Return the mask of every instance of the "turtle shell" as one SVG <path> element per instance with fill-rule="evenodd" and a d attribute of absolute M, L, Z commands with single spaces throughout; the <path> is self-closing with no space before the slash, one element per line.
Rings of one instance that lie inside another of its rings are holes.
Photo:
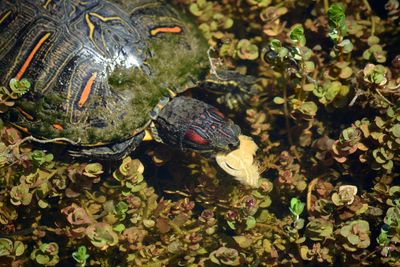
<path fill-rule="evenodd" d="M 63 137 L 75 141 L 80 140 L 82 145 L 98 145 L 126 139 L 142 131 L 150 121 L 150 113 L 162 97 L 168 95 L 168 90 L 181 92 L 196 85 L 208 71 L 207 44 L 187 17 L 181 14 L 165 3 L 152 0 L 113 0 L 107 1 L 93 0 L 89 1 L 69 0 L 0 0 L 0 85 L 8 85 L 11 79 L 26 79 L 32 84 L 31 88 L 6 115 L 6 119 L 35 136 L 49 139 Z"/>

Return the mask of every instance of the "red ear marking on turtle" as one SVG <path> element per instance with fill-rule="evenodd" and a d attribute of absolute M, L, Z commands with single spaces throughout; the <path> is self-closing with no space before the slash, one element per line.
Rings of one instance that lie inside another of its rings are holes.
<path fill-rule="evenodd" d="M 159 34 L 160 33 L 180 33 L 182 32 L 182 28 L 178 26 L 173 26 L 175 27 L 161 27 L 155 28 L 150 31 L 151 36 L 155 36 Z"/>
<path fill-rule="evenodd" d="M 205 145 L 209 144 L 209 142 L 193 130 L 191 129 L 189 129 L 185 134 L 184 138 L 187 140 L 188 140 L 200 145 Z"/>
<path fill-rule="evenodd" d="M 51 34 L 49 33 L 48 33 L 42 37 L 31 52 L 26 60 L 18 73 L 15 78 L 17 81 L 21 80 L 22 77 L 28 68 L 34 57 L 45 41 L 49 38 Z"/>
<path fill-rule="evenodd" d="M 2 24 L 12 13 L 12 11 L 6 11 L 2 17 L 0 17 L 0 24 Z"/>
<path fill-rule="evenodd" d="M 81 109 L 83 106 L 87 101 L 89 97 L 94 83 L 97 77 L 97 73 L 95 72 L 94 72 L 91 77 L 86 84 L 82 93 L 79 100 L 78 105 Z"/>

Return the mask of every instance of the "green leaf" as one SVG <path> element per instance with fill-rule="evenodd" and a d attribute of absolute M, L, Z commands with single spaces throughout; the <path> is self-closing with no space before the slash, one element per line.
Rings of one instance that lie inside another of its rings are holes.
<path fill-rule="evenodd" d="M 12 246 L 13 248 L 13 243 L 10 239 L 4 238 L 0 238 L 0 257 L 5 256 L 7 256 L 11 254 Z"/>
<path fill-rule="evenodd" d="M 39 207 L 43 209 L 47 208 L 48 206 L 49 208 L 49 204 L 43 200 L 41 198 L 38 202 Z"/>
<path fill-rule="evenodd" d="M 274 100 L 274 103 L 279 105 L 284 104 L 285 100 L 283 98 L 279 97 L 274 97 L 273 102 Z"/>
<path fill-rule="evenodd" d="M 343 68 L 339 76 L 339 77 L 343 79 L 347 79 L 350 78 L 353 73 L 352 69 L 350 67 L 347 67 Z"/>
<path fill-rule="evenodd" d="M 227 221 L 228 226 L 232 229 L 235 230 L 236 228 L 235 223 L 232 221 Z"/>
<path fill-rule="evenodd" d="M 389 170 L 389 171 L 393 169 L 394 164 L 392 160 L 387 161 L 385 164 L 382 165 L 382 166 L 384 169 Z"/>
<path fill-rule="evenodd" d="M 248 40 L 246 39 L 241 39 L 237 45 L 237 54 L 239 57 L 240 58 L 244 60 L 254 60 L 258 58 L 259 54 L 259 50 L 257 45 L 253 44 Z"/>
<path fill-rule="evenodd" d="M 31 87 L 31 83 L 26 79 L 18 80 L 14 78 L 10 80 L 10 87 L 13 92 L 19 96 L 21 96 L 27 92 L 28 92 Z"/>
<path fill-rule="evenodd" d="M 115 226 L 114 225 L 113 230 L 115 230 L 115 231 L 120 233 L 126 229 L 125 225 L 121 224 L 119 224 Z"/>
<path fill-rule="evenodd" d="M 84 265 L 86 264 L 86 260 L 89 258 L 89 254 L 87 254 L 87 250 L 86 246 L 81 246 L 76 250 L 78 251 L 73 252 L 72 255 L 73 259 L 77 262 L 82 265 Z"/>
<path fill-rule="evenodd" d="M 253 241 L 252 240 L 252 239 L 245 236 L 234 236 L 233 238 L 239 246 L 240 247 L 245 249 L 250 247 L 251 246 Z"/>
<path fill-rule="evenodd" d="M 387 233 L 388 232 L 383 229 L 381 229 L 381 232 L 377 239 L 376 239 L 378 244 L 381 246 L 384 246 L 388 245 L 390 241 L 387 234 Z"/>
<path fill-rule="evenodd" d="M 299 219 L 294 222 L 294 227 L 299 230 L 303 228 L 305 223 L 305 220 L 300 218 L 301 219 Z"/>
<path fill-rule="evenodd" d="M 307 92 L 311 92 L 314 91 L 315 87 L 316 86 L 312 83 L 307 83 L 309 84 L 305 84 L 303 87 L 303 90 Z"/>
<path fill-rule="evenodd" d="M 311 116 L 315 116 L 318 109 L 317 105 L 313 102 L 312 101 L 308 101 L 303 103 L 299 110 L 304 114 L 307 115 Z"/>
<path fill-rule="evenodd" d="M 315 63 L 312 61 L 305 61 L 304 64 L 304 68 L 307 73 L 310 73 L 314 71 L 315 69 Z M 311 89 L 310 91 L 312 91 Z"/>
<path fill-rule="evenodd" d="M 14 252 L 16 257 L 17 255 L 17 257 L 22 255 L 25 251 L 25 245 L 20 241 L 15 241 L 14 246 Z"/>
<path fill-rule="evenodd" d="M 249 230 L 255 227 L 256 225 L 256 219 L 254 217 L 250 216 L 248 218 L 247 216 L 246 223 L 246 230 Z"/>
<path fill-rule="evenodd" d="M 396 138 L 400 138 L 400 124 L 395 124 L 391 129 L 391 131 Z"/>
<path fill-rule="evenodd" d="M 46 265 L 50 260 L 49 256 L 40 254 L 38 255 L 37 255 L 35 259 L 36 259 L 37 263 L 44 265 Z"/>
<path fill-rule="evenodd" d="M 154 220 L 146 219 L 144 221 L 143 219 L 143 223 L 146 228 L 153 228 L 155 226 L 155 222 Z"/>
<path fill-rule="evenodd" d="M 354 47 L 350 40 L 349 39 L 345 39 L 340 43 L 339 42 L 338 46 L 343 48 L 343 53 L 347 54 L 351 52 L 352 51 Z"/>
<path fill-rule="evenodd" d="M 389 194 L 391 197 L 397 195 L 395 194 L 399 195 L 400 198 L 400 186 L 392 186 L 391 188 L 390 186 L 389 193 Z"/>
<path fill-rule="evenodd" d="M 282 48 L 282 42 L 281 44 L 280 40 L 276 39 L 272 39 L 270 43 L 271 49 L 276 52 L 280 51 L 278 50 Z"/>
<path fill-rule="evenodd" d="M 389 117 L 392 118 L 396 115 L 396 114 L 393 108 L 391 107 L 389 107 L 386 112 Z"/>
<path fill-rule="evenodd" d="M 144 183 L 140 183 L 140 184 L 132 186 L 130 189 L 131 192 L 133 193 L 138 192 L 142 190 L 146 187 L 146 184 Z"/>
<path fill-rule="evenodd" d="M 378 44 L 380 41 L 379 37 L 373 35 L 369 37 L 367 41 L 369 46 L 372 46 Z"/>
<path fill-rule="evenodd" d="M 304 209 L 305 205 L 306 204 L 302 202 L 297 198 L 292 198 L 290 204 L 290 208 L 289 208 L 292 214 L 296 216 L 300 216 Z"/>
<path fill-rule="evenodd" d="M 349 242 L 353 245 L 357 245 L 360 241 L 360 239 L 357 235 L 351 234 L 347 237 L 347 238 Z"/>
<path fill-rule="evenodd" d="M 200 10 L 198 5 L 196 4 L 191 4 L 189 7 L 190 12 L 195 16 L 197 16 L 197 17 L 202 15 L 203 12 Z"/>
<path fill-rule="evenodd" d="M 329 8 L 327 13 L 328 17 L 329 26 L 333 28 L 341 28 L 344 24 L 345 16 L 345 12 L 344 7 L 342 4 L 334 3 Z"/>
<path fill-rule="evenodd" d="M 302 25 L 295 25 L 294 28 L 293 26 L 289 35 L 291 40 L 295 42 L 297 44 L 301 46 L 305 46 L 306 42 L 306 39 L 304 35 L 304 29 Z"/>
<path fill-rule="evenodd" d="M 127 211 L 128 211 L 129 207 L 127 203 L 123 201 L 121 201 L 116 205 L 115 209 L 116 207 L 117 212 L 124 213 Z"/>
<path fill-rule="evenodd" d="M 272 202 L 270 197 L 268 196 L 267 196 L 259 203 L 259 207 L 262 208 L 268 208 L 271 204 Z"/>

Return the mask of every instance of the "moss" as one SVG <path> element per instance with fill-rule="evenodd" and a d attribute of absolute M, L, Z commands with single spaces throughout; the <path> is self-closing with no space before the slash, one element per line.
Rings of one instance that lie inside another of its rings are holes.
<path fill-rule="evenodd" d="M 150 55 L 141 70 L 116 68 L 107 79 L 113 91 L 127 101 L 127 105 L 112 105 L 112 112 L 101 106 L 94 106 L 88 110 L 76 108 L 77 112 L 94 114 L 97 127 L 91 127 L 83 121 L 73 123 L 61 110 L 66 99 L 54 91 L 41 98 L 28 91 L 24 102 L 18 102 L 13 96 L 26 92 L 16 82 L 12 96 L 5 86 L 0 85 L 0 97 L 4 120 L 20 115 L 12 102 L 19 103 L 39 121 L 22 121 L 36 132 L 49 136 L 84 137 L 86 142 L 93 143 L 100 139 L 116 140 L 148 121 L 148 112 L 165 92 L 167 87 L 180 92 L 193 85 L 207 73 L 209 64 L 206 52 L 209 43 L 214 49 L 211 60 L 216 65 L 232 71 L 229 77 L 238 78 L 237 72 L 257 77 L 251 95 L 232 91 L 226 95 L 217 95 L 215 99 L 226 115 L 238 122 L 244 133 L 253 137 L 259 148 L 256 156 L 262 173 L 258 188 L 248 188 L 236 182 L 219 168 L 212 158 L 194 153 L 180 153 L 169 147 L 150 145 L 119 162 L 93 163 L 93 159 L 71 162 L 64 159 L 65 153 L 50 153 L 33 143 L 21 143 L 24 135 L 6 123 L 0 129 L 0 262 L 8 266 L 23 264 L 61 265 L 116 266 L 177 266 L 187 263 L 191 266 L 400 266 L 400 188 L 398 181 L 400 166 L 400 122 L 399 90 L 400 56 L 396 56 L 398 46 L 400 7 L 397 0 L 386 1 L 387 15 L 378 17 L 376 6 L 380 1 L 343 1 L 341 6 L 325 1 L 248 0 L 244 1 L 174 0 L 196 17 L 197 26 L 182 18 L 189 26 L 185 35 L 160 34 L 141 47 Z M 163 13 L 152 0 L 112 0 L 126 7 L 139 4 L 146 8 L 135 10 L 148 19 L 146 26 L 152 27 L 153 16 Z M 64 131 L 53 130 L 52 121 L 66 126 Z M 208 39 L 208 43 L 200 41 L 197 25 Z M 105 102 L 111 103 L 120 99 L 108 97 Z M 189 44 L 196 52 L 184 50 Z M 90 98 L 94 102 L 103 100 Z"/>
<path fill-rule="evenodd" d="M 148 51 L 148 59 L 139 67 L 128 67 L 117 66 L 109 75 L 107 81 L 114 95 L 110 96 L 98 96 L 105 99 L 89 100 L 93 103 L 104 101 L 106 105 L 92 105 L 88 110 L 76 108 L 74 112 L 83 113 L 79 116 L 79 121 L 72 121 L 65 112 L 65 100 L 63 95 L 50 92 L 37 101 L 21 101 L 20 105 L 29 113 L 33 114 L 35 120 L 29 121 L 22 118 L 21 126 L 29 128 L 31 133 L 48 138 L 65 137 L 74 141 L 81 140 L 82 144 L 91 144 L 113 142 L 127 138 L 135 131 L 142 128 L 150 119 L 149 113 L 157 104 L 162 96 L 168 96 L 168 89 L 181 92 L 196 85 L 208 70 L 207 49 L 205 40 L 199 37 L 198 29 L 188 24 L 184 33 L 180 34 L 161 34 L 149 39 L 147 44 L 143 39 L 143 49 Z M 94 126 L 86 118 L 86 114 L 91 119 L 101 119 L 106 123 L 104 128 Z M 62 125 L 64 130 L 53 129 L 54 122 Z M 107 106 L 117 110 L 111 111 Z"/>

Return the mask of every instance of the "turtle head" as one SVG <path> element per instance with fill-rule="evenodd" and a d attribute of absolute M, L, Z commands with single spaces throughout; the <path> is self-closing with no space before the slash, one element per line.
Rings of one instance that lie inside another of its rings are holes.
<path fill-rule="evenodd" d="M 155 122 L 156 129 L 161 140 L 165 143 L 174 146 L 178 146 L 183 150 L 189 149 L 204 152 L 228 150 L 239 145 L 240 128 L 229 119 L 224 116 L 218 109 L 201 101 L 187 97 L 176 97 L 165 106 L 160 112 L 158 117 Z"/>
<path fill-rule="evenodd" d="M 226 119 L 224 115 L 215 107 L 212 107 L 197 115 L 187 126 L 181 139 L 181 147 L 202 151 L 213 151 L 230 150 L 239 145 L 239 141 L 238 137 L 241 132 L 240 128 L 229 119 Z"/>

